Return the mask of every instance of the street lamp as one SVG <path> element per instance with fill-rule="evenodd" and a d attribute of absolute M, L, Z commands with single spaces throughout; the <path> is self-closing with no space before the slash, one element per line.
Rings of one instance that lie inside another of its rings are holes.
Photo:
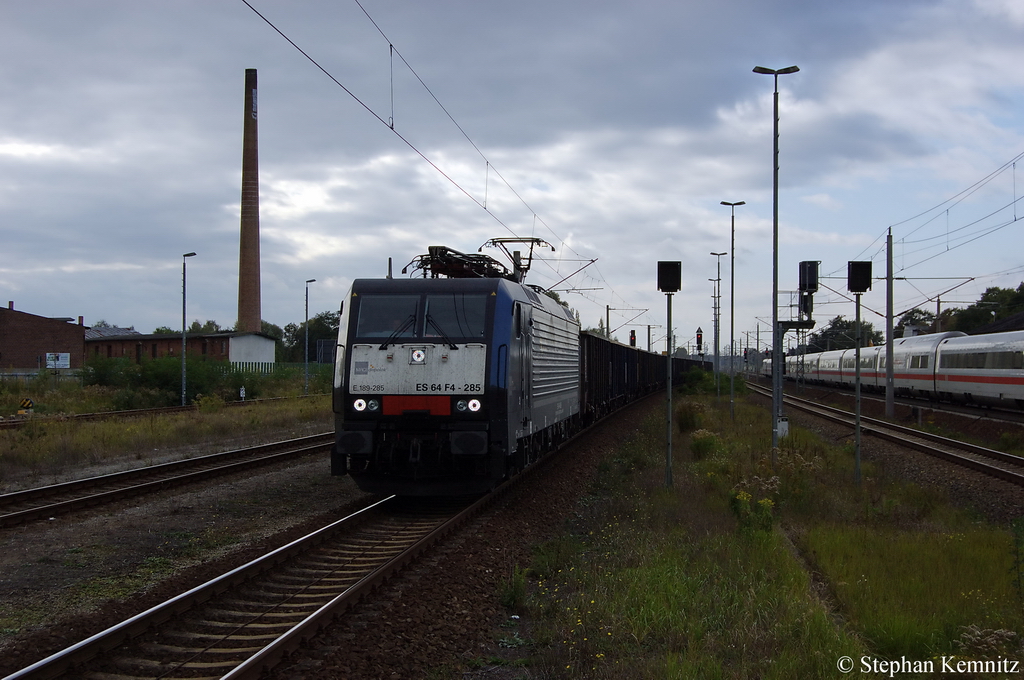
<path fill-rule="evenodd" d="M 308 365 L 309 361 L 308 356 L 309 352 L 308 335 L 308 308 L 309 284 L 316 281 L 316 279 L 310 279 L 305 281 L 305 343 L 305 356 L 304 375 L 305 379 L 304 390 L 304 394 L 308 396 Z"/>
<path fill-rule="evenodd" d="M 774 468 L 776 460 L 779 435 L 779 424 L 782 414 L 782 351 L 778 317 L 778 175 L 779 168 L 778 159 L 779 120 L 778 105 L 778 75 L 795 73 L 800 70 L 796 65 L 776 70 L 758 66 L 753 69 L 754 73 L 774 76 L 773 136 L 773 281 L 772 304 L 772 334 L 773 340 L 772 363 L 772 464 Z"/>
<path fill-rule="evenodd" d="M 735 206 L 745 205 L 744 201 L 732 203 L 721 200 L 721 205 L 731 206 L 731 237 L 730 260 L 730 371 L 730 411 L 731 419 L 735 422 L 734 393 L 734 293 L 735 278 L 734 274 L 735 232 Z"/>
<path fill-rule="evenodd" d="M 196 256 L 196 252 L 183 253 L 182 280 L 182 339 L 181 362 L 181 406 L 186 406 L 186 337 L 186 258 Z"/>
<path fill-rule="evenodd" d="M 714 312 L 715 361 L 714 366 L 717 397 L 720 398 L 720 372 L 719 351 L 720 343 L 719 339 L 720 299 L 721 296 L 720 291 L 721 284 L 720 269 L 721 256 L 726 255 L 726 252 L 711 252 L 710 254 L 717 257 L 717 273 L 715 281 L 716 289 Z"/>

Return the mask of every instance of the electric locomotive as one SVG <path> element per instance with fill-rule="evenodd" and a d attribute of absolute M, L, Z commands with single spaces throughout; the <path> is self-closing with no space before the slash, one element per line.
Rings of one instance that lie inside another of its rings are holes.
<path fill-rule="evenodd" d="M 527 268 L 515 253 L 513 272 L 488 256 L 468 255 L 437 245 L 411 263 L 432 278 L 355 280 L 342 308 L 333 394 L 337 438 L 332 453 L 332 474 L 349 474 L 364 491 L 405 495 L 454 495 L 486 492 L 571 434 L 580 413 L 579 325 L 570 309 L 521 282 Z"/>

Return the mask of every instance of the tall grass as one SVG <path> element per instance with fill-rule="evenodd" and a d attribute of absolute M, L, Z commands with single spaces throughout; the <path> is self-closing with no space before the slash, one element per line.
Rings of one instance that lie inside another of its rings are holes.
<path fill-rule="evenodd" d="M 27 475 L 74 475 L 75 470 L 85 466 L 126 461 L 125 466 L 157 459 L 171 450 L 222 440 L 241 446 L 284 436 L 303 429 L 329 430 L 333 425 L 329 395 L 322 395 L 300 400 L 266 401 L 235 409 L 219 408 L 216 398 L 201 400 L 199 410 L 185 413 L 143 416 L 126 419 L 90 421 L 68 420 L 31 420 L 22 428 L 0 430 L 0 483 L 7 483 Z"/>
<path fill-rule="evenodd" d="M 655 417 L 624 448 L 605 469 L 595 490 L 600 508 L 589 525 L 537 547 L 530 573 L 534 580 L 529 609 L 535 618 L 534 636 L 539 651 L 535 660 L 560 678 L 825 677 L 834 666 L 836 658 L 862 649 L 854 637 L 834 625 L 827 612 L 811 593 L 808 576 L 786 547 L 782 535 L 769 531 L 741 532 L 724 499 L 712 500 L 699 479 L 683 474 L 676 489 L 662 488 L 661 446 L 657 445 L 661 422 Z M 637 451 L 645 451 L 646 464 L 626 466 L 621 463 L 637 455 Z"/>
<path fill-rule="evenodd" d="M 882 527 L 822 525 L 810 529 L 803 541 L 807 552 L 814 556 L 817 567 L 828 575 L 831 589 L 841 606 L 858 624 L 858 628 L 882 655 L 927 658 L 936 655 L 957 653 L 961 633 L 972 624 L 984 629 L 1024 630 L 1020 600 L 1012 578 L 1013 544 L 1007 531 L 981 527 L 966 528 L 956 532 L 895 530 Z"/>
<path fill-rule="evenodd" d="M 0 417 L 17 413 L 24 398 L 33 399 L 37 414 L 72 414 L 175 406 L 181 404 L 181 362 L 173 357 L 142 360 L 139 364 L 124 358 L 90 357 L 78 377 L 52 375 L 43 371 L 28 381 L 0 379 Z M 230 365 L 189 355 L 187 359 L 187 403 L 191 403 L 200 396 L 215 396 L 227 402 L 241 400 L 240 391 L 244 386 L 247 399 L 299 396 L 305 392 L 305 372 L 303 364 L 278 364 L 272 373 L 264 374 L 232 370 Z M 333 372 L 333 365 L 309 364 L 309 394 L 329 394 Z"/>
<path fill-rule="evenodd" d="M 827 442 L 796 426 L 783 440 L 772 465 L 769 416 L 762 408 L 738 399 L 733 422 L 726 403 L 692 393 L 676 405 L 680 431 L 691 434 L 675 440 L 675 487 L 664 488 L 664 435 L 661 417 L 653 417 L 634 439 L 602 464 L 586 508 L 561 535 L 535 549 L 526 604 L 516 605 L 532 619 L 532 662 L 553 678 L 749 678 L 836 677 L 839 657 L 926 660 L 945 654 L 964 659 L 1021 658 L 1024 600 L 1018 581 L 1024 582 L 1024 542 L 1005 527 L 981 525 L 975 512 L 951 505 L 940 491 L 886 477 L 884 471 L 865 461 L 861 485 L 854 483 L 851 446 Z"/>

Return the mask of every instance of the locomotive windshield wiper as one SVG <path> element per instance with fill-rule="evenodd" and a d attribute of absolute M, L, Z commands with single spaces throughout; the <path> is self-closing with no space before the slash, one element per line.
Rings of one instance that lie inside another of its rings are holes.
<path fill-rule="evenodd" d="M 428 313 L 426 316 L 426 321 L 427 325 L 433 327 L 438 332 L 440 336 L 449 347 L 450 349 L 455 350 L 459 349 L 457 345 L 453 343 L 451 339 L 434 319 Z"/>
<path fill-rule="evenodd" d="M 397 337 L 409 328 L 415 321 L 415 314 L 412 314 L 379 346 L 379 350 L 386 350 L 389 344 L 393 344 Z"/>

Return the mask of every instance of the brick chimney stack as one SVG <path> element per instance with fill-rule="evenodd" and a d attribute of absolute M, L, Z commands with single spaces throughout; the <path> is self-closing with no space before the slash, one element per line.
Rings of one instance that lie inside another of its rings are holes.
<path fill-rule="evenodd" d="M 243 138 L 240 240 L 239 263 L 238 310 L 238 330 L 244 332 L 260 332 L 261 326 L 259 208 L 258 146 L 257 125 L 257 69 L 245 69 L 245 92 Z"/>

